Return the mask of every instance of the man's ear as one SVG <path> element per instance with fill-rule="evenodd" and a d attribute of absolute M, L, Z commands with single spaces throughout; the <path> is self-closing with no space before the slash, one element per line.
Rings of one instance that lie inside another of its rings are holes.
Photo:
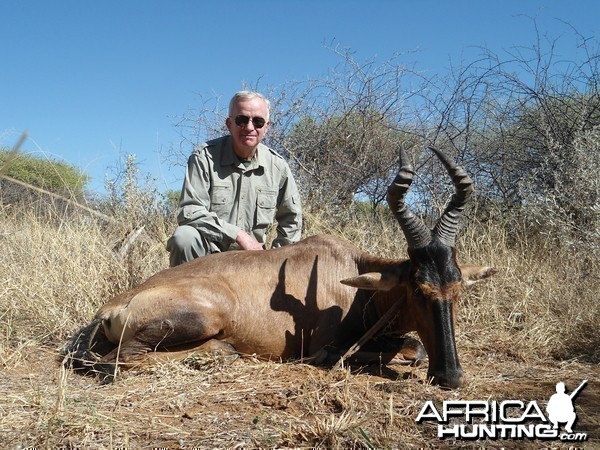
<path fill-rule="evenodd" d="M 494 268 L 487 266 L 483 266 L 470 264 L 460 265 L 460 267 L 462 274 L 462 279 L 465 287 L 469 287 L 477 283 L 483 282 L 485 280 L 498 272 L 498 270 Z"/>

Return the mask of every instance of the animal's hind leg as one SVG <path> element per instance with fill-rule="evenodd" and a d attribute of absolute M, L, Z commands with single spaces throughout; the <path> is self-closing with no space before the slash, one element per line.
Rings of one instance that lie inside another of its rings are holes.
<path fill-rule="evenodd" d="M 113 350 L 104 356 L 94 367 L 100 378 L 101 384 L 106 384 L 114 381 L 118 368 L 128 369 L 136 365 L 135 361 L 143 359 L 152 349 L 149 345 L 142 342 L 134 338 L 118 346 Z"/>
<path fill-rule="evenodd" d="M 180 361 L 194 354 L 208 354 L 216 356 L 221 356 L 225 361 L 230 363 L 236 360 L 239 356 L 237 350 L 230 344 L 217 339 L 210 339 L 206 341 L 199 343 L 198 342 L 166 349 L 164 351 L 148 354 L 147 359 L 151 362 Z"/>
<path fill-rule="evenodd" d="M 159 323 L 149 325 L 139 331 L 130 339 L 120 345 L 101 359 L 101 363 L 96 365 L 96 369 L 100 374 L 102 383 L 108 383 L 113 381 L 117 367 L 127 370 L 142 365 L 151 365 L 156 363 L 182 359 L 194 352 L 211 353 L 226 356 L 231 362 L 237 358 L 237 351 L 231 344 L 215 339 L 187 342 L 191 337 L 180 328 L 176 334 L 175 329 L 170 321 L 164 320 Z"/>
<path fill-rule="evenodd" d="M 118 368 L 128 369 L 136 365 L 146 357 L 149 352 L 156 351 L 163 341 L 167 341 L 174 332 L 174 328 L 169 321 L 161 321 L 161 322 L 148 325 L 139 331 L 131 338 L 124 342 L 118 344 L 112 351 L 105 355 L 95 367 L 96 371 L 100 374 L 101 382 L 108 383 L 113 381 Z"/>
<path fill-rule="evenodd" d="M 209 339 L 203 342 L 190 343 L 186 345 L 170 348 L 166 351 L 173 354 L 188 354 L 196 352 L 201 353 L 208 353 L 221 356 L 239 355 L 234 346 L 226 342 L 216 339 Z"/>
<path fill-rule="evenodd" d="M 173 361 L 179 361 L 184 359 L 194 353 L 209 353 L 215 355 L 224 356 L 226 362 L 230 363 L 236 360 L 239 355 L 232 345 L 215 339 L 211 339 L 202 343 L 194 343 L 169 349 L 163 349 L 159 351 L 154 351 L 154 349 L 134 338 L 123 344 L 120 348 L 118 347 L 104 357 L 101 363 L 95 365 L 95 368 L 99 375 L 102 384 L 107 384 L 113 381 L 117 371 L 117 365 L 119 369 L 128 370 L 135 367 L 146 366 Z"/>

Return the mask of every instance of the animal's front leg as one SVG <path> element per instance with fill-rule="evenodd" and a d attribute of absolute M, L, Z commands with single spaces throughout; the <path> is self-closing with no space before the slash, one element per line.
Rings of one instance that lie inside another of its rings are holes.
<path fill-rule="evenodd" d="M 344 359 L 349 363 L 369 365 L 372 364 L 380 364 L 387 365 L 394 364 L 418 366 L 427 355 L 426 351 L 420 341 L 411 337 L 392 338 L 388 337 L 375 339 L 368 342 L 357 351 L 353 352 Z M 344 351 L 338 350 L 335 352 L 329 350 L 328 357 L 328 361 L 332 364 L 341 364 L 340 359 L 345 357 Z"/>
<path fill-rule="evenodd" d="M 424 347 L 420 341 L 416 339 L 408 337 L 401 338 L 403 342 L 401 348 L 394 357 L 390 360 L 388 364 L 395 364 L 415 366 L 419 366 L 426 357 L 427 355 Z"/>

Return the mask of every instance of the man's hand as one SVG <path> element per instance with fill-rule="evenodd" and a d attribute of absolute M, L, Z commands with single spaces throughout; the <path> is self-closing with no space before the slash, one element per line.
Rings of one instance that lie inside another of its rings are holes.
<path fill-rule="evenodd" d="M 236 241 L 242 250 L 263 250 L 262 245 L 252 236 L 247 233 L 243 230 L 241 230 L 236 237 Z"/>

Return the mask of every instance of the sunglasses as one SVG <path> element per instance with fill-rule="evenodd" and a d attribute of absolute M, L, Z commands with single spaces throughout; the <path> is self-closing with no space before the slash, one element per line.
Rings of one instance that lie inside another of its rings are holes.
<path fill-rule="evenodd" d="M 255 117 L 251 118 L 245 115 L 239 115 L 234 118 L 234 120 L 236 125 L 241 127 L 242 126 L 247 126 L 250 121 L 251 120 L 254 127 L 257 129 L 264 127 L 267 122 L 264 118 L 260 117 Z"/>

